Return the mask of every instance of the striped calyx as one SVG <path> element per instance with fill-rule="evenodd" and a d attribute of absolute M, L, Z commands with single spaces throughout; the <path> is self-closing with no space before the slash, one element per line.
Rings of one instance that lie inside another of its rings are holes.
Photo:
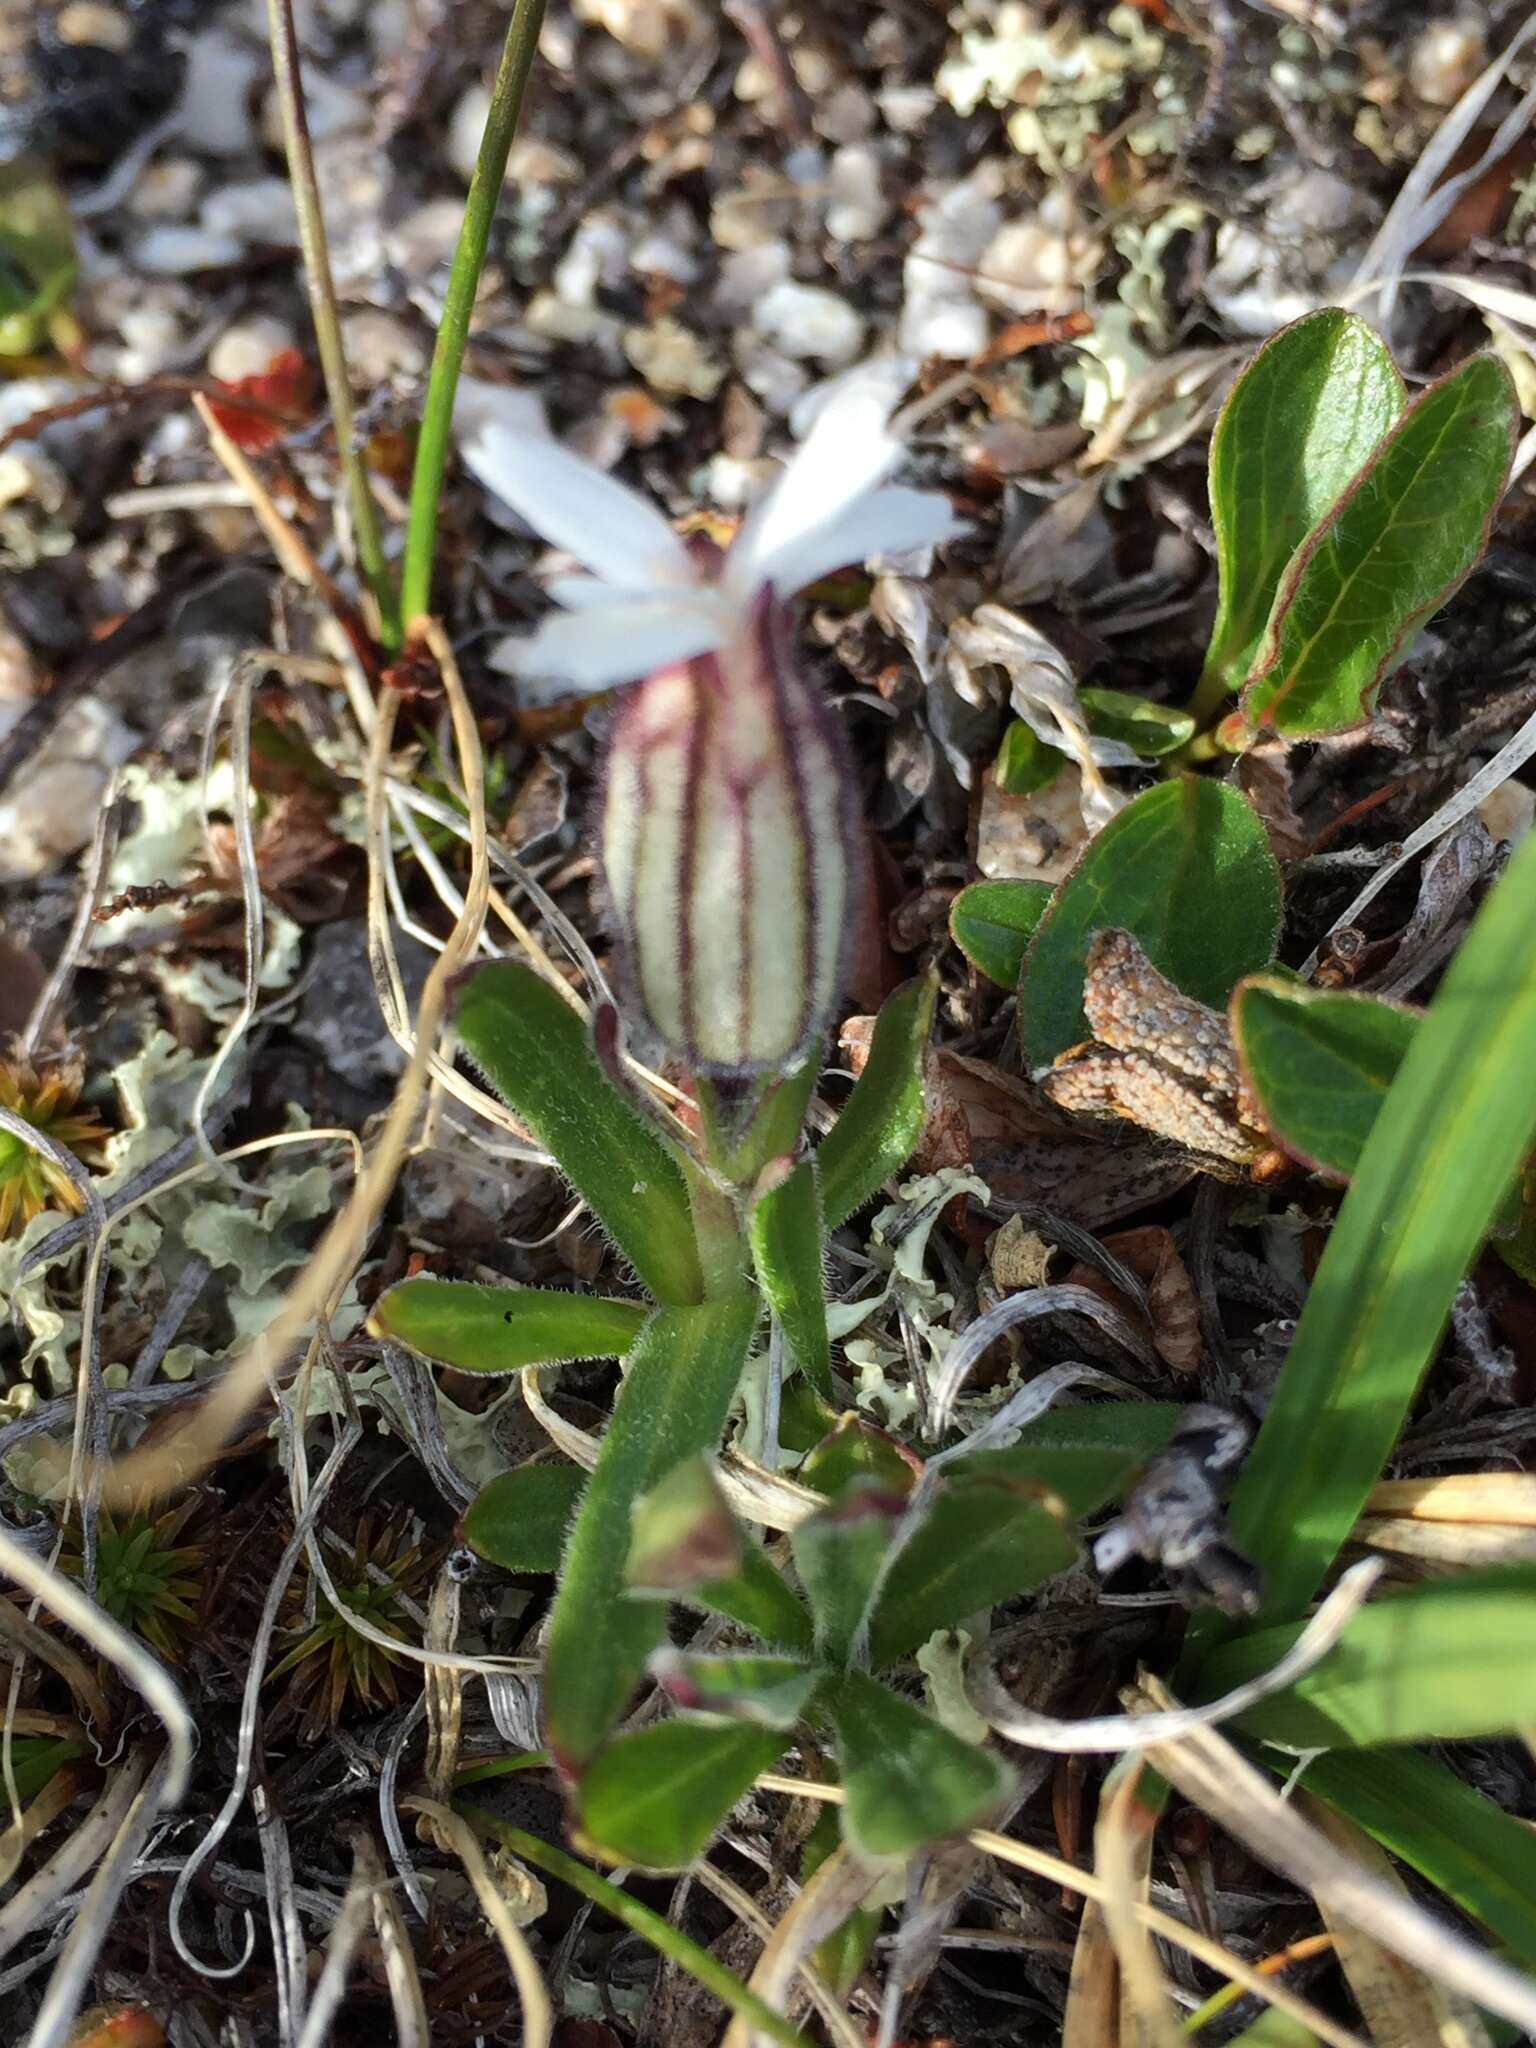
<path fill-rule="evenodd" d="M 765 589 L 736 632 L 713 650 L 656 670 L 626 693 L 610 739 L 602 814 L 602 854 L 632 998 L 659 1039 L 698 1070 L 721 1074 L 769 1071 L 789 1064 L 829 1024 L 840 990 L 858 840 L 854 793 L 840 728 L 795 654 L 784 606 Z"/>

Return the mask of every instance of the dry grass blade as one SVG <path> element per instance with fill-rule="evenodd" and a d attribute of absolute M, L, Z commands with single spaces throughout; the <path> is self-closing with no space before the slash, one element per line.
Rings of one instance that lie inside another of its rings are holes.
<path fill-rule="evenodd" d="M 803 1961 L 799 1967 L 799 1980 L 837 2048 L 868 2048 L 867 2038 L 813 1966 Z M 689 1874 L 709 1890 L 766 1944 L 774 1933 L 774 1924 L 751 1896 L 704 1857 L 692 1866 Z"/>
<path fill-rule="evenodd" d="M 36 1558 L 9 1535 L 0 1530 L 0 1571 L 17 1582 L 120 1673 L 127 1684 L 142 1697 L 165 1727 L 170 1745 L 170 1767 L 164 1786 L 164 1803 L 173 1807 L 179 1804 L 187 1788 L 195 1745 L 194 1726 L 181 1691 L 139 1641 L 96 1605 L 70 1580 Z"/>
<path fill-rule="evenodd" d="M 1119 1964 L 1102 1905 L 1091 1898 L 1084 1903 L 1073 1953 L 1060 2048 L 1101 2048 L 1114 2041 L 1118 2027 L 1119 1987 Z"/>
<path fill-rule="evenodd" d="M 31 1843 L 69 1808 L 80 1795 L 83 1783 L 82 1766 L 77 1763 L 65 1763 L 53 1776 L 0 1838 L 0 1885 L 9 1883 Z"/>
<path fill-rule="evenodd" d="M 1129 2013 L 1132 2024 L 1127 2027 L 1123 2010 L 1119 2038 L 1144 2041 L 1151 2048 L 1180 2048 L 1181 2035 L 1170 2010 L 1165 1983 L 1149 1931 L 1137 1909 L 1147 1903 L 1157 1811 L 1137 1796 L 1143 1765 L 1126 1758 L 1111 1772 L 1103 1787 L 1094 1837 L 1096 1871 L 1103 1885 L 1102 1912 L 1118 1960 L 1122 2005 Z"/>
<path fill-rule="evenodd" d="M 1137 1917 L 1151 1932 L 1185 1950 L 1224 1978 L 1239 1984 L 1303 2024 L 1330 2048 L 1367 2048 L 1359 2036 L 1339 2024 L 1313 2004 L 1207 1936 L 1157 1908 L 1139 1901 L 1134 1908 Z M 966 1839 L 973 1847 L 1011 1867 L 1019 1868 L 1103 1905 L 1106 1887 L 1099 1877 L 1058 1856 L 990 1829 L 971 1830 Z M 755 1781 L 758 1789 L 840 1805 L 845 1795 L 839 1786 L 766 1772 Z"/>
<path fill-rule="evenodd" d="M 1152 1745 L 1147 1758 L 1165 1777 L 1274 1870 L 1309 1893 L 1328 1890 L 1335 1913 L 1414 1966 L 1430 1971 L 1440 1982 L 1524 2029 L 1536 2028 L 1536 1983 L 1401 1895 L 1392 1892 L 1342 1852 L 1284 1800 L 1264 1774 L 1214 1730 L 1194 1730 L 1178 1742 Z M 1155 1705 L 1167 1704 L 1167 1693 L 1150 1681 L 1143 1687 Z"/>
<path fill-rule="evenodd" d="M 1490 1471 L 1451 1474 L 1429 1478 L 1379 1481 L 1370 1491 L 1365 1508 L 1370 1515 L 1403 1517 L 1434 1522 L 1512 1525 L 1536 1529 L 1536 1474 L 1513 1471 Z"/>
<path fill-rule="evenodd" d="M 10 1953 L 21 1940 L 49 1924 L 61 1902 L 94 1870 L 121 1828 L 148 1774 L 148 1754 L 136 1750 L 111 1776 L 89 1813 L 57 1851 L 0 1909 L 0 1958 Z"/>
<path fill-rule="evenodd" d="M 101 798 L 91 843 L 84 865 L 79 899 L 71 926 L 57 960 L 32 1009 L 20 1037 L 19 1047 L 23 1056 L 29 1058 L 48 1033 L 61 1010 L 92 935 L 94 911 L 101 898 L 120 829 L 123 800 L 119 789 L 120 771 L 114 770 Z"/>
<path fill-rule="evenodd" d="M 368 1870 L 372 1884 L 372 1912 L 392 2008 L 397 2048 L 430 2048 L 430 2025 L 420 1976 L 404 1920 L 371 1841 L 360 1836 L 357 1851 Z"/>
<path fill-rule="evenodd" d="M 1337 1957 L 1377 2048 L 1491 2048 L 1490 2037 L 1475 2010 L 1464 2001 L 1450 1996 L 1424 1971 L 1409 1965 L 1341 1918 L 1336 1926 L 1331 1896 L 1325 1886 L 1317 1898 L 1326 1925 L 1334 1931 Z M 1384 1851 L 1362 1829 L 1303 1792 L 1295 1803 L 1328 1839 L 1391 1891 L 1407 1897 L 1406 1887 Z"/>
<path fill-rule="evenodd" d="M 170 1755 L 162 1755 L 131 1802 L 108 1849 L 101 1860 L 53 1972 L 29 2038 L 28 2048 L 62 2048 L 73 2035 L 74 2021 L 99 1952 L 142 1847 L 165 1800 L 166 1782 L 173 1764 Z"/>
<path fill-rule="evenodd" d="M 105 1497 L 117 1504 L 185 1482 L 191 1471 L 205 1469 L 284 1353 L 352 1274 L 393 1186 L 421 1102 L 434 1041 L 443 1020 L 450 981 L 472 955 L 485 914 L 489 882 L 484 811 L 484 788 L 479 736 L 447 643 L 434 621 L 419 626 L 443 672 L 471 811 L 471 875 L 464 911 L 427 976 L 416 1019 L 415 1045 L 367 1164 L 348 1199 L 268 1325 L 201 1405 L 188 1425 L 170 1440 L 117 1461 L 105 1476 Z M 385 728 L 395 695 L 389 691 L 380 707 L 379 726 Z"/>
<path fill-rule="evenodd" d="M 368 1920 L 373 1886 L 360 1858 L 355 1857 L 353 1871 L 344 1900 L 328 1941 L 324 1960 L 298 2040 L 298 2048 L 324 2048 L 330 2036 L 330 2028 L 345 1989 L 347 1976 Z"/>
<path fill-rule="evenodd" d="M 966 1671 L 965 1684 L 969 1701 L 996 1732 L 1019 1745 L 1059 1753 L 1112 1753 L 1143 1749 L 1157 1741 L 1174 1740 L 1195 1728 L 1220 1724 L 1288 1686 L 1330 1651 L 1385 1569 L 1379 1560 L 1365 1559 L 1350 1568 L 1284 1657 L 1264 1674 L 1199 1707 L 1173 1709 L 1165 1713 L 1100 1716 L 1073 1722 L 1020 1709 L 1001 1685 L 991 1667 L 982 1661 Z"/>
<path fill-rule="evenodd" d="M 797 1974 L 806 1971 L 808 1957 L 866 1900 L 883 1873 L 862 1863 L 842 1844 L 826 1858 L 770 1932 L 747 1986 L 775 2011 L 787 2017 L 791 1988 Z M 731 2021 L 721 2048 L 764 2048 L 767 2038 L 738 2013 Z"/>
<path fill-rule="evenodd" d="M 524 2048 L 548 2048 L 553 2026 L 553 2012 L 541 1972 L 527 1940 L 497 1886 L 472 1830 L 452 1809 L 433 1799 L 415 1797 L 405 1800 L 404 1805 L 428 1816 L 461 1860 L 481 1906 L 504 1951 L 522 2006 Z"/>
<path fill-rule="evenodd" d="M 0 1634 L 25 1655 L 36 1657 L 55 1671 L 70 1688 L 82 1717 L 103 1737 L 109 1736 L 114 1724 L 114 1716 L 96 1674 L 78 1653 L 33 1621 L 11 1602 L 0 1595 Z"/>

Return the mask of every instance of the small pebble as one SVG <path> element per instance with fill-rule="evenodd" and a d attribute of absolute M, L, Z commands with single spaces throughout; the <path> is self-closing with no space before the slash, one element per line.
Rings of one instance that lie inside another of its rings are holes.
<path fill-rule="evenodd" d="M 205 197 L 199 214 L 202 230 L 215 237 L 228 236 L 254 246 L 298 247 L 297 215 L 291 188 L 286 180 L 274 177 L 218 186 Z"/>
<path fill-rule="evenodd" d="M 203 167 L 190 158 L 174 156 L 159 159 L 148 165 L 138 178 L 125 206 L 126 212 L 141 219 L 183 221 L 190 216 L 204 181 Z"/>
<path fill-rule="evenodd" d="M 622 337 L 625 354 L 655 392 L 704 400 L 713 397 L 726 375 L 725 367 L 696 334 L 671 318 L 663 318 L 646 327 L 630 327 Z"/>
<path fill-rule="evenodd" d="M 256 314 L 228 326 L 211 345 L 207 361 L 208 373 L 222 382 L 231 383 L 264 373 L 278 353 L 295 345 L 296 337 L 291 325 L 270 314 Z"/>
<path fill-rule="evenodd" d="M 1416 40 L 1408 64 L 1408 80 L 1414 92 L 1426 104 L 1437 107 L 1450 107 L 1459 99 L 1484 66 L 1488 54 L 1484 24 L 1474 17 L 1464 15 L 1432 23 Z"/>
<path fill-rule="evenodd" d="M 133 249 L 133 259 L 140 271 L 159 276 L 178 276 L 235 265 L 245 254 L 244 242 L 230 235 L 215 234 L 196 226 L 163 223 L 151 227 Z"/>
<path fill-rule="evenodd" d="M 1054 315 L 1078 309 L 1105 260 L 1104 242 L 1076 222 L 1070 201 L 1064 195 L 1050 194 L 1035 212 L 1002 225 L 981 254 L 976 283 L 977 296 L 1003 313 Z"/>
<path fill-rule="evenodd" d="M 178 106 L 178 135 L 182 143 L 200 154 L 235 158 L 255 151 L 257 138 L 250 101 L 257 82 L 268 74 L 265 54 L 217 27 L 207 27 L 187 39 L 182 91 Z"/>
<path fill-rule="evenodd" d="M 901 349 L 922 357 L 936 356 L 946 360 L 967 360 L 984 348 L 990 332 L 990 318 L 975 294 L 974 275 L 1002 220 L 993 188 L 997 182 L 993 166 L 983 165 L 971 177 L 932 200 L 922 211 L 920 231 L 909 249 L 903 268 L 905 299 L 899 333 Z"/>
<path fill-rule="evenodd" d="M 874 150 L 860 143 L 838 149 L 832 158 L 828 178 L 827 232 L 835 242 L 847 244 L 865 242 L 878 235 L 890 214 L 890 206 L 883 191 L 879 158 Z"/>
<path fill-rule="evenodd" d="M 767 342 L 792 359 L 819 361 L 831 367 L 845 366 L 857 356 L 865 335 L 865 319 L 841 297 L 827 289 L 786 280 L 768 289 L 753 308 L 752 323 Z"/>

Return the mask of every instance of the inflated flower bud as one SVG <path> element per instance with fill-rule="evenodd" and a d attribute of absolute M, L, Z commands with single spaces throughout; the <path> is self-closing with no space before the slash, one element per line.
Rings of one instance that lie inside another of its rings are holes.
<path fill-rule="evenodd" d="M 697 1070 L 741 1074 L 784 1067 L 827 1028 L 840 992 L 858 841 L 855 796 L 841 729 L 797 658 L 783 606 L 766 592 L 735 633 L 716 649 L 659 669 L 630 689 L 617 714 L 609 749 L 600 834 L 607 881 L 633 999 L 658 1037 Z"/>

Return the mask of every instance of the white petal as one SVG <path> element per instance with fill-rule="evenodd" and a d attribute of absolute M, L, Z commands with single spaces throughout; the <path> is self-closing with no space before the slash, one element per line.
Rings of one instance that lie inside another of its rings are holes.
<path fill-rule="evenodd" d="M 888 428 L 885 404 L 877 395 L 861 392 L 829 404 L 816 418 L 808 435 L 769 494 L 747 519 L 727 558 L 726 586 L 743 597 L 770 581 L 782 593 L 794 587 L 780 575 L 780 564 L 807 534 L 841 519 L 860 499 L 880 485 L 900 458 L 901 442 Z"/>
<path fill-rule="evenodd" d="M 697 580 L 688 552 L 663 518 L 647 501 L 551 439 L 488 423 L 478 424 L 462 444 L 463 458 L 475 477 L 549 542 L 567 550 L 605 582 L 625 591 L 638 592 L 693 584 Z"/>
<path fill-rule="evenodd" d="M 896 485 L 870 493 L 837 517 L 815 527 L 778 553 L 772 567 L 772 582 L 779 595 L 788 596 L 838 568 L 863 562 L 876 554 L 899 553 L 949 540 L 967 528 L 942 494 Z"/>
<path fill-rule="evenodd" d="M 518 643 L 504 643 L 497 650 L 495 667 L 538 681 L 540 697 L 562 694 L 548 691 L 544 679 L 554 679 L 575 691 L 600 689 L 635 680 L 669 664 L 682 661 L 718 646 L 731 629 L 731 616 L 703 592 L 699 596 L 630 601 L 618 600 L 600 609 L 552 615 L 532 635 Z"/>
<path fill-rule="evenodd" d="M 568 610 L 584 611 L 607 605 L 625 597 L 626 593 L 600 578 L 576 573 L 553 575 L 543 581 L 542 588 L 552 602 Z"/>

